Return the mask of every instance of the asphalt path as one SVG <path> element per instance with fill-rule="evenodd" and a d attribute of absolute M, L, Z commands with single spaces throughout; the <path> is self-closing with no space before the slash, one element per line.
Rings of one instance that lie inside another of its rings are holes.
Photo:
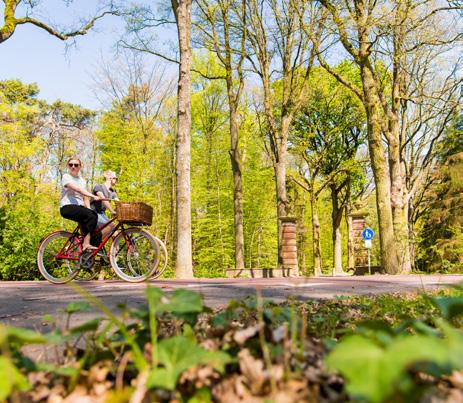
<path fill-rule="evenodd" d="M 239 300 L 256 294 L 259 289 L 263 297 L 279 302 L 291 297 L 301 301 L 310 299 L 333 298 L 340 296 L 365 295 L 373 295 L 393 293 L 423 292 L 463 282 L 463 275 L 412 275 L 402 276 L 375 275 L 369 276 L 290 278 L 232 279 L 159 280 L 148 282 L 150 286 L 161 288 L 167 293 L 179 288 L 185 288 L 199 292 L 203 296 L 206 306 L 217 307 L 225 305 L 232 299 Z M 46 313 L 54 316 L 59 326 L 63 324 L 66 317 L 62 310 L 70 303 L 85 300 L 74 285 L 79 286 L 101 300 L 106 307 L 117 313 L 119 303 L 134 307 L 145 303 L 144 294 L 147 284 L 136 284 L 119 281 L 76 281 L 66 285 L 56 285 L 41 281 L 24 281 L 19 282 L 0 282 L 0 322 L 9 325 L 25 327 L 46 332 L 50 325 L 41 319 Z M 101 312 L 95 308 L 90 311 L 73 315 L 73 325 L 97 316 L 101 316 Z"/>

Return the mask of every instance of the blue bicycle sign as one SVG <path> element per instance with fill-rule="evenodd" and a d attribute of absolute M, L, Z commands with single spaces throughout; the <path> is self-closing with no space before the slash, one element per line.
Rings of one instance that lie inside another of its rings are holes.
<path fill-rule="evenodd" d="M 370 228 L 365 228 L 362 232 L 362 236 L 365 240 L 369 240 L 373 239 L 374 235 L 375 235 L 373 230 Z"/>

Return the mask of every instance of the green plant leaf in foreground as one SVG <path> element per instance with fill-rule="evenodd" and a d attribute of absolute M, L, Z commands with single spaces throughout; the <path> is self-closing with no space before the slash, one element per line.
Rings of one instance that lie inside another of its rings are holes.
<path fill-rule="evenodd" d="M 174 389 L 181 374 L 186 370 L 197 365 L 204 364 L 210 365 L 219 372 L 223 372 L 225 366 L 230 360 L 228 354 L 219 351 L 215 352 L 208 351 L 199 346 L 189 338 L 182 336 L 178 336 L 160 341 L 158 345 L 158 362 L 163 366 L 160 368 L 153 368 L 148 378 L 147 385 L 149 388 L 158 387 L 166 389 Z"/>
<path fill-rule="evenodd" d="M 372 402 L 382 402 L 393 393 L 399 380 L 409 376 L 405 370 L 414 364 L 422 362 L 430 362 L 438 365 L 445 372 L 463 367 L 463 333 L 445 324 L 440 325 L 446 337 L 442 339 L 423 335 L 401 335 L 394 339 L 386 347 L 382 346 L 375 340 L 359 335 L 354 335 L 344 338 L 331 352 L 326 361 L 328 368 L 339 371 L 348 381 L 347 390 L 353 396 L 366 398 Z"/>
<path fill-rule="evenodd" d="M 88 321 L 70 329 L 70 333 L 73 334 L 81 334 L 87 332 L 91 332 L 96 331 L 102 322 L 104 318 L 95 318 Z"/>
<path fill-rule="evenodd" d="M 5 326 L 0 324 L 0 344 L 3 343 L 5 338 L 10 345 L 19 347 L 28 344 L 40 344 L 47 343 L 49 340 L 43 335 L 39 333 L 32 330 L 21 328 L 14 327 L 10 326 Z"/>
<path fill-rule="evenodd" d="M 73 302 L 68 304 L 64 311 L 69 314 L 71 314 L 79 312 L 84 312 L 88 311 L 92 308 L 91 307 L 89 303 L 85 301 L 80 301 L 76 302 Z"/>
<path fill-rule="evenodd" d="M 182 289 L 176 289 L 169 298 L 169 302 L 161 304 L 156 310 L 159 312 L 186 313 L 201 313 L 204 308 L 201 296 L 199 293 L 188 290 Z"/>
<path fill-rule="evenodd" d="M 4 356 L 0 356 L 0 373 L 3 376 L 0 376 L 0 401 L 4 401 L 13 391 L 15 389 L 22 391 L 27 391 L 30 387 L 30 386 L 26 379 L 19 371 L 14 365 L 11 360 Z"/>
<path fill-rule="evenodd" d="M 445 319 L 450 320 L 459 315 L 463 315 L 463 297 L 434 297 L 436 298 L 431 298 L 431 300 L 437 308 L 441 311 L 442 315 Z"/>
<path fill-rule="evenodd" d="M 147 298 L 150 302 L 151 310 L 154 308 L 157 314 L 161 314 L 168 313 L 186 322 L 193 326 L 196 322 L 199 314 L 205 311 L 201 295 L 193 291 L 182 289 L 176 289 L 173 293 L 166 295 L 160 290 L 149 286 L 146 291 Z"/>

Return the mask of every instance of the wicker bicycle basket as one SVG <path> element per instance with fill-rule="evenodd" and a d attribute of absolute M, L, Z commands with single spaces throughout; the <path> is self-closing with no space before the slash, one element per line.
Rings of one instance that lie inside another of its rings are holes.
<path fill-rule="evenodd" d="M 153 208 L 148 204 L 144 202 L 116 202 L 116 210 L 117 218 L 119 222 L 134 225 L 144 225 L 151 226 L 152 222 Z"/>

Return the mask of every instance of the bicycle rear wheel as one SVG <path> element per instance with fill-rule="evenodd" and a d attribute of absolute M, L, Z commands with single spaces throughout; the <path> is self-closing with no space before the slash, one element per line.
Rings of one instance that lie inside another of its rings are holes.
<path fill-rule="evenodd" d="M 122 279 L 129 282 L 140 282 L 149 279 L 155 273 L 160 261 L 160 257 L 159 244 L 149 232 L 140 228 L 133 227 L 120 232 L 113 242 L 110 248 L 110 263 L 116 274 Z"/>
<path fill-rule="evenodd" d="M 80 252 L 79 245 L 74 239 L 70 239 L 74 235 L 65 231 L 59 231 L 49 235 L 42 240 L 37 251 L 37 263 L 40 272 L 45 279 L 53 283 L 58 284 L 66 283 L 75 278 L 78 273 L 80 268 L 78 260 L 72 260 L 69 258 L 78 258 Z M 58 255 L 61 252 L 65 257 L 60 259 Z"/>
<path fill-rule="evenodd" d="M 160 263 L 157 268 L 153 273 L 151 277 L 151 278 L 155 279 L 160 277 L 162 275 L 166 268 L 168 263 L 168 254 L 166 246 L 163 241 L 158 238 L 158 237 L 154 236 L 155 240 L 157 241 L 160 248 Z"/>

